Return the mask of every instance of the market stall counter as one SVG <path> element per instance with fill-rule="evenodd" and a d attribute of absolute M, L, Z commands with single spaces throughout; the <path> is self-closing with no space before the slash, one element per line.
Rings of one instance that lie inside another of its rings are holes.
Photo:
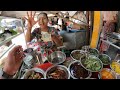
<path fill-rule="evenodd" d="M 56 60 L 56 62 L 51 62 L 50 60 L 46 60 L 45 62 L 40 63 L 39 60 L 35 59 L 33 55 L 33 58 L 29 56 L 29 58 L 26 58 L 32 61 L 28 64 L 25 59 L 24 61 L 18 73 L 16 78 L 21 79 L 118 79 L 119 73 L 114 69 L 120 67 L 120 65 L 116 66 L 116 67 L 112 65 L 113 61 L 109 58 L 108 57 L 110 56 L 103 54 L 99 54 L 99 51 L 96 49 L 91 49 L 93 48 L 86 49 L 82 48 L 81 50 L 61 50 L 63 51 L 58 50 L 57 52 L 59 52 L 63 53 L 64 58 L 62 58 L 59 62 L 59 58 L 62 56 L 56 55 L 59 53 L 52 52 L 49 56 L 53 55 L 53 53 L 55 57 L 59 57 Z M 37 75 L 35 72 L 41 73 L 41 75 Z M 43 73 L 43 76 L 45 77 L 40 78 Z M 116 61 L 117 64 L 120 62 Z M 28 72 L 31 72 L 31 74 L 29 73 L 28 75 Z M 48 56 L 47 59 L 49 59 Z M 57 63 L 60 62 L 62 63 Z M 104 63 L 106 62 L 107 64 Z M 60 55 L 62 55 L 61 53 Z M 30 53 L 29 54 L 30 56 Z M 86 58 L 83 58 L 84 57 Z"/>

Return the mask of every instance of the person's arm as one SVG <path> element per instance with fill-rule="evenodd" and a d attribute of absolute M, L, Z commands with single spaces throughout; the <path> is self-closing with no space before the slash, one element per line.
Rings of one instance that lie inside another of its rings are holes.
<path fill-rule="evenodd" d="M 58 46 L 62 46 L 63 44 L 62 40 L 58 37 L 60 36 L 52 35 L 52 39 L 54 43 Z"/>
<path fill-rule="evenodd" d="M 54 43 L 58 46 L 62 46 L 63 44 L 62 40 L 59 38 L 58 32 L 55 28 L 54 30 L 54 33 L 52 35 L 52 39 Z"/>
<path fill-rule="evenodd" d="M 28 28 L 28 29 L 25 36 L 26 42 L 30 42 L 31 40 L 31 29 L 33 28 Z"/>
<path fill-rule="evenodd" d="M 38 22 L 34 20 L 35 15 L 36 11 L 32 16 L 32 10 L 29 15 L 27 11 L 27 19 L 25 16 L 24 19 L 26 19 L 28 23 L 27 28 L 28 29 L 25 36 L 26 42 L 30 42 L 32 38 L 31 35 L 31 33 L 32 27 Z"/>
<path fill-rule="evenodd" d="M 6 60 L 5 61 L 5 62 L 2 69 L 1 67 L 0 70 L 0 79 L 12 79 L 15 74 L 19 69 L 21 64 L 22 64 L 23 56 L 24 58 L 24 53 L 22 47 L 18 45 L 19 46 L 14 47 L 9 53 Z"/>

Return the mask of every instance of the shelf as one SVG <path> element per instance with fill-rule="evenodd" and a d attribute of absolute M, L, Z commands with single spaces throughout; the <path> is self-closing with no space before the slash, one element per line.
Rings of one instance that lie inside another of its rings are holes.
<path fill-rule="evenodd" d="M 19 34 L 12 36 L 9 38 L 6 39 L 8 40 L 5 40 L 1 42 L 0 41 L 0 46 L 1 46 L 8 42 L 12 39 L 20 35 L 21 34 L 23 33 L 19 33 Z"/>
<path fill-rule="evenodd" d="M 101 39 L 102 41 L 107 43 L 111 45 L 120 50 L 120 47 L 112 43 L 112 42 Z"/>

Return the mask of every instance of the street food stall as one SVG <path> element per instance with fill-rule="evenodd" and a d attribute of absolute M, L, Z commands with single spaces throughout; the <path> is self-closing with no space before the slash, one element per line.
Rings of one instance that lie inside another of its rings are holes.
<path fill-rule="evenodd" d="M 0 18 L 0 67 L 3 67 L 9 51 L 17 45 L 21 45 L 23 47 L 25 58 L 24 56 L 23 61 L 17 72 L 14 76 L 13 78 L 16 79 L 119 79 L 120 77 L 120 33 L 118 32 L 107 33 L 108 38 L 103 40 L 102 36 L 104 28 L 103 27 L 103 17 L 101 11 L 36 11 L 36 14 L 34 18 L 37 19 L 39 14 L 42 12 L 48 13 L 47 14 L 49 20 L 48 25 L 49 27 L 53 27 L 57 30 L 61 40 L 62 40 L 63 44 L 62 46 L 58 46 L 53 50 L 51 50 L 51 47 L 44 45 L 44 50 L 42 50 L 48 52 L 43 56 L 42 57 L 42 52 L 40 51 L 41 47 L 41 45 L 38 39 L 34 39 L 30 42 L 28 43 L 25 38 L 25 35 L 27 31 L 27 21 L 22 17 L 26 17 L 27 13 L 27 11 L 1 11 Z M 108 46 L 106 53 L 102 51 L 103 46 L 102 42 L 109 44 L 109 48 Z M 38 23 L 36 23 L 32 29 L 32 32 L 34 29 L 39 27 Z M 54 47 L 54 45 L 51 46 Z M 64 24 L 62 23 L 65 22 Z"/>

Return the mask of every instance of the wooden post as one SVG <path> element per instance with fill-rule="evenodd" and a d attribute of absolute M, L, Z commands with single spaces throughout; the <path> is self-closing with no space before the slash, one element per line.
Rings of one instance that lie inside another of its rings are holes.
<path fill-rule="evenodd" d="M 90 39 L 89 39 L 91 43 L 91 41 L 93 29 L 94 15 L 94 11 L 90 11 Z"/>
<path fill-rule="evenodd" d="M 86 16 L 88 25 L 86 29 L 86 45 L 89 45 L 89 39 L 90 35 L 89 26 L 89 11 L 86 11 Z"/>
<path fill-rule="evenodd" d="M 102 26 L 100 25 L 102 25 L 102 21 L 101 12 L 99 11 L 94 11 L 94 23 L 93 28 L 92 39 L 90 45 L 91 48 L 97 48 L 97 47 L 99 40 L 101 30 Z"/>

